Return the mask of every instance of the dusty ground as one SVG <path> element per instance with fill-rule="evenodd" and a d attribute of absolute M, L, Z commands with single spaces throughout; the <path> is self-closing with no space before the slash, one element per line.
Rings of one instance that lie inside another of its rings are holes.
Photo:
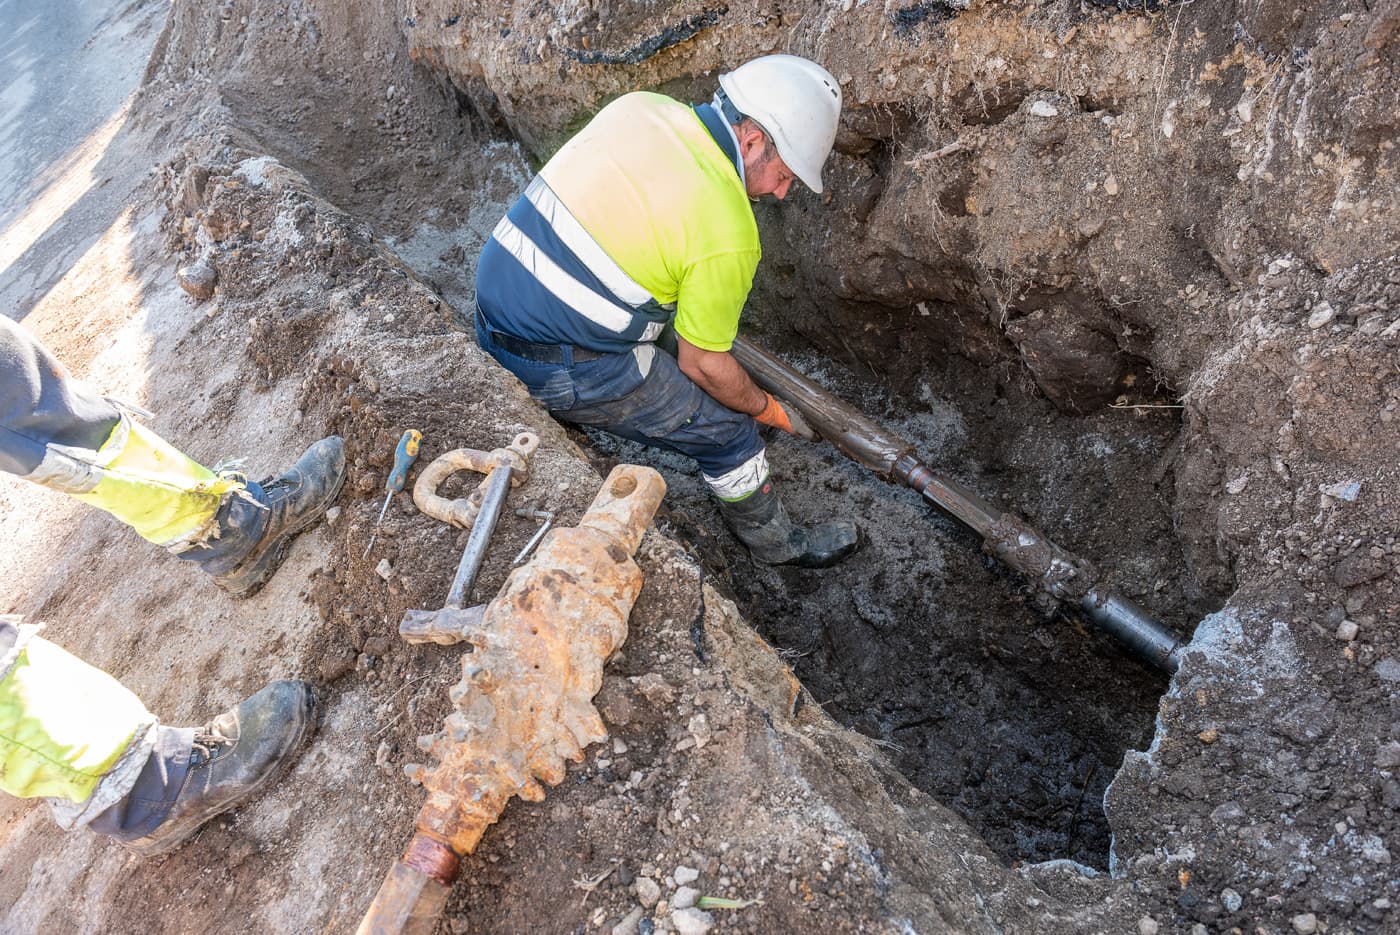
<path fill-rule="evenodd" d="M 445 712 L 456 651 L 402 646 L 393 633 L 403 609 L 440 604 L 463 539 L 396 499 L 369 559 L 362 559 L 392 443 L 410 423 L 425 431 L 424 456 L 462 445 L 493 447 L 528 426 L 545 440 L 519 502 L 578 517 L 609 461 L 652 460 L 672 489 L 639 558 L 648 583 L 598 701 L 613 736 L 539 806 L 516 802 L 464 868 L 445 931 L 666 931 L 679 867 L 696 869 L 700 893 L 763 901 L 715 918 L 734 931 L 1388 931 L 1400 889 L 1390 863 L 1397 825 L 1396 407 L 1400 404 L 1392 156 L 1393 12 L 1169 9 L 1157 18 L 1061 4 L 749 10 L 687 20 L 700 8 L 492 7 L 467 18 L 434 2 L 173 5 L 138 3 L 62 18 L 10 3 L 7 61 L 22 64 L 0 132 L 7 168 L 0 297 L 90 382 L 154 410 L 156 428 L 204 460 L 242 454 L 254 473 L 275 470 L 321 433 L 345 435 L 353 469 L 336 518 L 306 535 L 263 595 L 234 603 L 102 517 L 1 477 L 0 608 L 48 620 L 52 637 L 119 676 L 170 721 L 196 721 L 278 675 L 315 678 L 325 710 L 320 737 L 284 783 L 165 861 L 141 863 L 88 834 L 61 835 L 32 803 L 4 802 L 0 870 L 7 930 L 350 930 L 407 836 L 419 798 L 400 771 Z M 850 105 L 830 201 L 758 209 L 768 255 L 753 311 L 759 338 L 918 444 L 928 460 L 1102 565 L 1114 582 L 1193 640 L 1193 655 L 1170 683 L 1067 620 L 1041 618 L 967 536 L 823 447 L 775 439 L 772 457 L 794 513 L 855 515 L 874 542 L 840 570 L 823 573 L 758 568 L 724 535 L 689 466 L 553 424 L 453 325 L 470 312 L 471 265 L 483 238 L 552 143 L 605 95 L 638 85 L 697 95 L 715 63 L 779 46 L 821 57 L 842 73 Z M 493 594 L 530 526 L 505 522 L 476 592 Z M 174 284 L 175 266 L 199 259 L 218 271 L 216 296 L 197 305 Z M 45 139 L 35 115 L 68 108 L 67 136 Z M 1362 101 L 1339 127 L 1327 101 Z M 141 92 L 123 104 L 152 48 Z"/>

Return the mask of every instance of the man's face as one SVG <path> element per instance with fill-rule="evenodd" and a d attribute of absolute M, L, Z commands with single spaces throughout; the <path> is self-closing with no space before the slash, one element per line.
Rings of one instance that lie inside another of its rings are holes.
<path fill-rule="evenodd" d="M 784 162 L 767 136 L 756 124 L 746 121 L 738 133 L 742 160 L 744 165 L 746 191 L 752 201 L 770 194 L 781 200 L 788 192 L 795 179 L 795 175 Z"/>

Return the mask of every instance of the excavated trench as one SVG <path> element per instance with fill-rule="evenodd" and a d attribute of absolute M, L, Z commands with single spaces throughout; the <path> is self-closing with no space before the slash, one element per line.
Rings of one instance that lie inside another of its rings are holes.
<path fill-rule="evenodd" d="M 916 492 L 881 480 L 825 444 L 771 437 L 769 459 L 790 511 L 801 522 L 842 515 L 858 520 L 868 541 L 863 551 L 834 569 L 813 571 L 761 566 L 727 534 L 692 461 L 589 431 L 577 435 L 604 471 L 619 460 L 658 467 L 670 487 L 657 522 L 692 549 L 708 574 L 791 664 L 814 702 L 842 723 L 872 738 L 913 783 L 964 816 L 1006 863 L 1068 858 L 1095 868 L 1107 868 L 1111 834 L 1103 808 L 1104 793 L 1127 750 L 1147 747 L 1166 678 L 1084 625 L 1037 608 L 1026 582 L 985 555 L 976 536 L 934 512 Z M 1173 523 L 1172 504 L 1180 422 L 1175 408 L 1094 408 L 1082 415 L 1060 410 L 1047 399 L 1014 351 L 969 356 L 955 353 L 964 322 L 982 319 L 981 311 L 917 302 L 917 327 L 892 326 L 889 306 L 843 307 L 844 334 L 794 249 L 784 216 L 805 229 L 819 221 L 800 203 L 760 217 L 768 253 L 745 320 L 746 334 L 913 444 L 925 463 L 979 493 L 989 503 L 1022 517 L 1066 549 L 1097 564 L 1111 586 L 1151 611 L 1180 636 L 1220 603 L 1224 592 L 1203 586 L 1188 571 Z M 395 250 L 462 315 L 471 308 L 471 259 L 524 178 L 510 169 L 469 213 L 458 206 L 440 218 L 472 216 L 466 227 L 394 242 Z M 261 142 L 341 200 L 359 207 L 357 189 L 300 144 L 277 147 Z M 893 264 L 891 294 L 911 288 Z M 984 323 L 967 342 L 994 343 Z M 368 212 L 380 221 L 396 217 L 388 208 Z"/>
<path fill-rule="evenodd" d="M 661 469 L 671 487 L 662 524 L 694 549 L 703 566 L 793 666 L 815 702 L 841 722 L 875 740 L 913 783 L 963 815 L 1007 863 L 1067 858 L 1098 869 L 1107 867 L 1111 832 L 1103 808 L 1104 793 L 1126 750 L 1147 747 L 1166 678 L 1078 622 L 1037 610 L 1026 582 L 985 556 L 975 535 L 935 513 L 914 491 L 882 481 L 825 444 L 771 437 L 770 460 L 790 511 L 802 522 L 843 515 L 858 520 L 869 542 L 859 554 L 832 570 L 798 570 L 757 565 L 727 533 L 689 461 L 589 431 L 587 440 L 605 460 L 641 461 Z M 933 352 L 895 379 L 875 360 L 853 359 L 849 347 L 819 349 L 790 334 L 772 332 L 758 338 L 809 376 L 914 443 L 928 465 L 976 490 L 994 505 L 1022 516 L 1069 550 L 1096 562 L 1112 584 L 1181 634 L 1211 606 L 1186 571 L 1171 517 L 1172 466 L 1179 423 L 1174 410 L 1108 409 L 1084 417 L 1055 410 L 1014 361 L 990 368 Z M 905 338 L 906 354 L 917 354 L 918 337 Z"/>

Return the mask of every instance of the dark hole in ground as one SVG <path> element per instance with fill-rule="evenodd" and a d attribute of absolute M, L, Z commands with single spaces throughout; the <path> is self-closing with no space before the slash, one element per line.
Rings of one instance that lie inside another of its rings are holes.
<path fill-rule="evenodd" d="M 930 510 L 913 491 L 888 484 L 848 461 L 830 446 L 770 437 L 768 457 L 789 509 L 800 522 L 845 515 L 859 521 L 870 540 L 863 551 L 835 569 L 812 571 L 757 566 L 726 532 L 691 461 L 589 431 L 592 448 L 605 459 L 644 462 L 661 470 L 670 486 L 663 523 L 694 548 L 709 573 L 737 602 L 753 625 L 786 656 L 815 700 L 840 722 L 874 739 L 913 783 L 963 815 L 1007 863 L 1068 858 L 1097 868 L 1107 867 L 1110 833 L 1101 802 L 1125 751 L 1148 746 L 1165 677 L 1137 663 L 1108 639 L 1063 618 L 1045 619 L 1025 598 L 1025 583 L 981 553 L 976 537 Z M 1179 427 L 1174 415 L 1107 410 L 1086 417 L 1062 414 L 1038 397 L 1010 365 L 997 375 L 960 358 L 946 358 L 899 387 L 872 381 L 873 372 L 851 372 L 808 349 L 786 356 L 802 370 L 916 444 L 927 464 L 969 485 L 993 503 L 1023 516 L 1062 545 L 1096 562 L 1115 586 L 1180 631 L 1205 609 L 1185 607 L 1186 573 L 1170 520 L 1171 446 Z"/>

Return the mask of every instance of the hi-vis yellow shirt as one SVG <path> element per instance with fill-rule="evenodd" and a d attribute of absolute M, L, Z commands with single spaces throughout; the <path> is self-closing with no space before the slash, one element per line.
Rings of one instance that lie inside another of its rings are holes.
<path fill-rule="evenodd" d="M 675 304 L 675 328 L 688 342 L 708 351 L 726 351 L 731 347 L 761 253 L 757 227 L 738 169 L 690 107 L 657 93 L 629 93 L 608 104 L 544 166 L 539 176 L 584 229 L 618 267 L 662 305 Z"/>

